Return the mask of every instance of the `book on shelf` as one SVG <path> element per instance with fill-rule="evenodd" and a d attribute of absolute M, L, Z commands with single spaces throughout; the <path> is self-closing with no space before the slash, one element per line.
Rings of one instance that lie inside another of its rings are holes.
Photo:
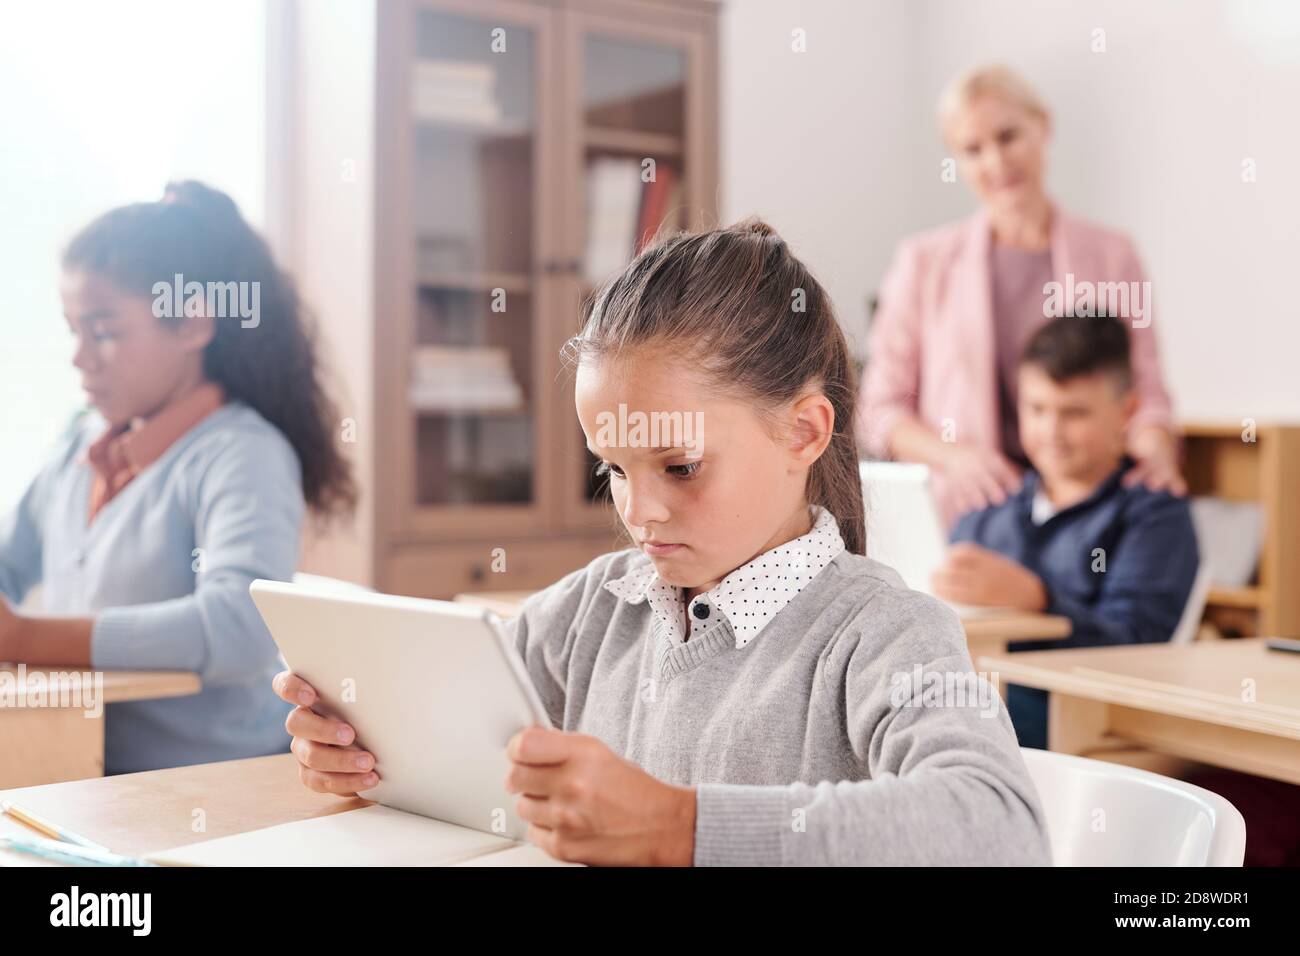
<path fill-rule="evenodd" d="M 584 262 L 584 276 L 590 283 L 597 283 L 620 270 L 653 239 L 665 221 L 676 222 L 682 201 L 682 177 L 674 166 L 663 163 L 656 164 L 655 180 L 643 182 L 641 161 L 634 158 L 598 156 L 588 166 L 587 240 Z"/>
<path fill-rule="evenodd" d="M 448 371 L 455 372 L 460 369 L 472 368 L 509 374 L 510 362 L 509 350 L 503 347 L 474 346 L 419 345 L 414 348 L 411 358 L 413 372 L 416 377 L 435 374 L 443 374 Z"/>
<path fill-rule="evenodd" d="M 416 63 L 412 69 L 410 94 L 412 114 L 418 119 L 478 125 L 490 125 L 502 121 L 502 109 L 495 90 L 496 72 L 490 64 L 468 61 L 424 60 Z"/>
<path fill-rule="evenodd" d="M 426 386 L 412 385 L 408 392 L 408 401 L 412 409 L 421 412 L 437 413 L 444 412 L 509 412 L 525 410 L 523 395 L 517 384 L 491 388 L 480 386 L 454 387 L 450 386 Z"/>
<path fill-rule="evenodd" d="M 630 259 L 636 239 L 642 188 L 640 162 L 632 158 L 600 156 L 595 158 L 588 167 L 587 238 L 584 265 L 585 277 L 592 282 L 598 282 L 624 267 Z"/>
<path fill-rule="evenodd" d="M 412 354 L 408 401 L 413 408 L 422 411 L 499 411 L 522 410 L 524 401 L 523 390 L 512 374 L 508 349 L 496 347 L 467 346 L 462 347 L 426 345 L 416 347 Z"/>
<path fill-rule="evenodd" d="M 634 253 L 639 254 L 654 238 L 667 219 L 676 222 L 682 194 L 680 177 L 674 166 L 659 163 L 656 170 L 656 179 L 643 185 L 636 241 Z"/>

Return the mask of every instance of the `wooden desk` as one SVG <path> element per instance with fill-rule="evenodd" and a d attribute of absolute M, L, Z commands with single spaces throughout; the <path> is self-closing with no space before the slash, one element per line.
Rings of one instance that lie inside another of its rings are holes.
<path fill-rule="evenodd" d="M 0 787 L 16 787 L 102 776 L 104 769 L 104 733 L 103 704 L 125 701 L 174 697 L 197 693 L 201 686 L 198 675 L 181 672 L 94 671 L 68 667 L 26 666 L 24 685 L 13 687 L 14 693 L 32 701 L 34 692 L 44 689 L 48 700 L 66 702 L 73 706 L 0 706 Z M 19 671 L 15 665 L 0 665 L 0 682 L 17 684 Z M 102 675 L 102 690 L 79 686 L 85 674 Z"/>
<path fill-rule="evenodd" d="M 979 657 L 977 668 L 999 672 L 1003 681 L 1049 691 L 1049 750 L 1086 755 L 1138 744 L 1156 752 L 1300 784 L 1300 656 L 1267 650 L 1263 638 L 1204 641 L 1178 646 L 1164 644 L 1051 651 Z"/>
<path fill-rule="evenodd" d="M 1007 610 L 964 614 L 959 614 L 973 659 L 979 655 L 1005 653 L 1008 642 L 1029 639 L 1063 639 L 1071 633 L 1072 626 L 1068 618 L 1031 612 Z M 503 591 L 499 592 L 477 592 L 457 594 L 453 600 L 485 607 L 506 618 L 513 617 L 526 598 L 535 592 L 527 591 Z"/>
<path fill-rule="evenodd" d="M 1025 640 L 1059 640 L 1068 637 L 1072 630 L 1072 622 L 1066 617 L 1026 611 L 1000 610 L 976 614 L 958 613 L 965 632 L 972 661 L 985 654 L 1004 654 L 1010 642 Z"/>
<path fill-rule="evenodd" d="M 371 802 L 358 797 L 341 797 L 313 792 L 300 783 L 297 760 L 290 754 L 277 755 L 0 791 L 0 801 L 11 800 L 34 813 L 125 855 L 144 856 L 260 829 L 371 807 Z M 520 845 L 503 851 L 470 858 L 451 865 L 466 866 L 570 866 L 553 859 L 532 845 Z M 0 864 L 59 865 L 0 849 Z M 34 832 L 6 815 L 0 815 L 0 835 L 30 835 Z"/>
<path fill-rule="evenodd" d="M 131 774 L 95 778 L 2 791 L 0 800 L 8 799 L 52 821 L 120 853 L 137 856 L 266 827 L 367 806 L 370 802 L 357 797 L 345 798 L 312 792 L 300 783 L 296 759 L 290 754 L 278 755 Z M 32 834 L 27 828 L 6 816 L 0 816 L 0 835 Z M 201 819 L 206 830 L 195 831 L 195 819 Z"/>

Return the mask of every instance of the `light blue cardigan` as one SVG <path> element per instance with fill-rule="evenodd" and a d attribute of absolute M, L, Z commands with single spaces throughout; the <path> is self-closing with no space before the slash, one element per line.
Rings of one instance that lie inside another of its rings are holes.
<path fill-rule="evenodd" d="M 178 698 L 114 703 L 106 706 L 105 772 L 122 773 L 288 751 L 289 738 L 283 723 L 291 706 L 275 697 L 269 682 L 280 666 L 278 652 L 248 593 L 254 578 L 288 580 L 296 567 L 303 510 L 299 460 L 283 435 L 250 407 L 234 401 L 206 417 L 135 478 L 87 524 L 92 469 L 84 460 L 85 449 L 106 427 L 100 416 L 88 414 L 32 483 L 15 511 L 0 520 L 0 591 L 15 604 L 38 582 L 46 614 L 93 617 L 92 662 L 95 669 L 171 669 L 198 672 L 203 685 L 200 694 Z"/>

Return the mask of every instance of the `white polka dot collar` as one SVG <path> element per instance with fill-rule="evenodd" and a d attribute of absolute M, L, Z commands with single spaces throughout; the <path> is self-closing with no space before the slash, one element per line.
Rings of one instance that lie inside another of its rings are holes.
<path fill-rule="evenodd" d="M 695 597 L 689 605 L 691 641 L 721 625 L 723 615 L 732 626 L 737 650 L 744 647 L 828 564 L 845 548 L 836 520 L 826 508 L 820 508 L 816 521 L 808 533 L 762 554 L 730 573 L 711 590 Z M 682 590 L 661 580 L 652 563 L 648 562 L 603 586 L 630 605 L 647 601 L 677 644 L 688 640 L 683 628 Z"/>

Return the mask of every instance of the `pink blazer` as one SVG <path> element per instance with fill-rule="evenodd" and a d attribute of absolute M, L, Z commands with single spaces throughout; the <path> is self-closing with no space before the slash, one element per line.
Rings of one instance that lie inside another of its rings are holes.
<path fill-rule="evenodd" d="M 983 213 L 909 237 L 900 243 L 881 290 L 880 303 L 869 338 L 867 364 L 858 415 L 859 442 L 875 457 L 889 457 L 888 437 L 900 417 L 909 412 L 940 432 L 947 424 L 956 441 L 997 449 L 1000 443 L 997 397 L 997 374 L 991 292 L 990 257 L 991 232 L 987 216 Z M 1076 290 L 1081 282 L 1141 282 L 1146 278 L 1134 248 L 1127 236 L 1067 215 L 1054 207 L 1050 244 L 1054 279 L 1064 285 L 1071 272 Z M 1130 327 L 1134 384 L 1140 400 L 1133 426 L 1152 424 L 1173 427 L 1172 406 L 1160 374 L 1154 320 L 1144 328 Z M 947 521 L 956 517 L 945 483 L 936 474 L 935 492 Z M 1150 318 L 1150 302 L 1143 300 Z"/>

